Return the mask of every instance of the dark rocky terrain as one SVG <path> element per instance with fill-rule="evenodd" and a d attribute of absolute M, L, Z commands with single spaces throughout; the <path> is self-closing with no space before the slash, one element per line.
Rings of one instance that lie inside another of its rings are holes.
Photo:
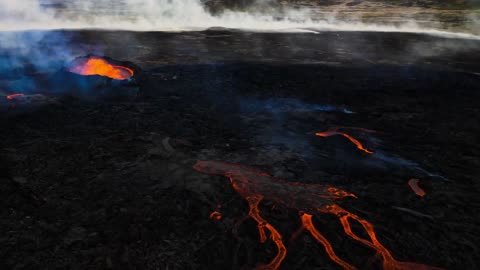
<path fill-rule="evenodd" d="M 22 57 L 23 67 L 3 70 L 0 79 L 1 93 L 10 94 L 19 89 L 44 96 L 40 101 L 0 100 L 0 205 L 0 269 L 249 269 L 274 257 L 275 247 L 270 243 L 258 244 L 258 232 L 253 221 L 246 220 L 236 233 L 232 232 L 235 223 L 248 213 L 247 205 L 225 178 L 202 175 L 190 167 L 199 159 L 222 160 L 255 166 L 280 178 L 307 183 L 328 183 L 357 194 L 358 198 L 341 201 L 342 206 L 370 221 L 375 227 L 380 239 L 398 260 L 419 262 L 448 269 L 478 269 L 480 233 L 478 228 L 480 148 L 478 144 L 480 85 L 480 42 L 472 40 L 447 39 L 417 34 L 332 32 L 317 34 L 270 34 L 217 31 L 179 33 L 79 32 L 49 32 L 35 46 L 43 57 Z M 116 60 L 129 61 L 142 68 L 142 78 L 134 85 L 118 90 L 106 83 L 79 95 L 59 86 L 39 89 L 45 78 L 54 78 L 65 62 L 57 52 L 67 45 L 72 57 L 101 52 Z M 296 211 L 266 203 L 260 206 L 267 217 L 283 233 L 289 252 L 281 269 L 338 269 L 328 258 L 322 247 L 306 234 L 288 240 L 300 224 Z M 331 242 L 339 256 L 362 269 L 378 269 L 379 263 L 371 250 L 349 240 L 344 234 L 337 219 L 319 214 L 314 221 Z M 366 156 L 342 137 L 320 138 L 313 134 L 335 126 L 349 126 L 377 130 L 375 134 L 352 133 L 377 153 Z M 415 176 L 428 194 L 421 199 L 411 191 L 406 182 Z M 223 220 L 211 221 L 209 215 L 220 203 Z M 7 50 L 0 52 L 3 61 L 17 52 Z M 54 41 L 59 33 L 69 38 L 66 44 Z M 338 109 L 324 109 L 328 105 Z"/>

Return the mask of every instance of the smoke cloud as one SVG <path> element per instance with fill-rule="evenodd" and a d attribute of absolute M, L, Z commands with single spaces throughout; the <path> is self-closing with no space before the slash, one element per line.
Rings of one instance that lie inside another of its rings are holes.
<path fill-rule="evenodd" d="M 39 30 L 66 29 L 97 29 L 143 31 L 188 31 L 203 30 L 214 27 L 232 28 L 253 31 L 315 32 L 328 31 L 371 31 L 394 32 L 419 32 L 448 37 L 461 38 L 480 39 L 480 37 L 473 34 L 448 32 L 441 29 L 425 29 L 420 27 L 413 22 L 409 22 L 401 25 L 384 25 L 368 24 L 357 22 L 337 20 L 334 14 L 322 19 L 316 18 L 310 9 L 285 7 L 281 5 L 271 5 L 275 1 L 269 0 L 246 1 L 251 4 L 250 8 L 221 9 L 217 12 L 210 12 L 200 0 L 95 0 L 74 1 L 70 0 L 63 1 L 57 0 L 30 0 L 14 1 L 0 0 L 0 31 Z"/>

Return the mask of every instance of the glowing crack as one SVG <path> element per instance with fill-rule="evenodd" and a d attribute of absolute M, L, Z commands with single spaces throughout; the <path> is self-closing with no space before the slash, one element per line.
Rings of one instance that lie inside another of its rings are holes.
<path fill-rule="evenodd" d="M 319 132 L 315 133 L 316 136 L 323 137 L 328 137 L 338 135 L 342 136 L 346 138 L 352 142 L 357 148 L 358 149 L 368 154 L 373 154 L 373 151 L 370 150 L 364 147 L 364 146 L 360 141 L 348 134 L 344 132 L 339 131 L 343 128 L 342 127 L 338 127 L 336 128 L 332 128 L 328 130 L 323 132 Z M 358 129 L 362 131 L 368 132 L 372 132 L 374 131 L 364 129 L 354 128 L 348 128 L 351 129 Z"/>

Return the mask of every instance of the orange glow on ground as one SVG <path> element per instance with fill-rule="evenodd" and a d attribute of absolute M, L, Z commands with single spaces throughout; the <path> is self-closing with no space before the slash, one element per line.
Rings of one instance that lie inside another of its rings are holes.
<path fill-rule="evenodd" d="M 16 94 L 7 95 L 6 98 L 6 99 L 11 100 L 17 97 L 22 97 L 26 95 L 19 93 Z"/>
<path fill-rule="evenodd" d="M 101 58 L 89 58 L 85 63 L 81 64 L 76 64 L 68 70 L 71 72 L 82 75 L 98 75 L 107 77 L 118 80 L 125 80 L 130 78 L 134 75 L 134 71 L 132 69 L 122 66 L 117 65 L 113 65 L 109 63 L 105 60 Z"/>
<path fill-rule="evenodd" d="M 233 188 L 249 203 L 249 215 L 257 224 L 261 243 L 265 242 L 270 238 L 275 244 L 277 248 L 277 255 L 267 264 L 256 268 L 277 270 L 288 253 L 280 234 L 273 225 L 263 218 L 259 206 L 263 199 L 288 208 L 298 210 L 301 215 L 302 226 L 322 245 L 330 259 L 343 268 L 350 270 L 356 268 L 343 260 L 336 255 L 331 244 L 318 230 L 313 224 L 311 212 L 332 214 L 338 217 L 346 235 L 355 240 L 375 250 L 381 257 L 383 261 L 383 268 L 387 270 L 428 270 L 441 269 L 415 263 L 396 261 L 387 248 L 383 246 L 377 238 L 373 225 L 337 205 L 335 201 L 347 197 L 357 197 L 353 194 L 328 185 L 316 184 L 307 184 L 295 182 L 289 182 L 275 178 L 266 173 L 254 168 L 241 165 L 215 161 L 197 161 L 193 168 L 201 173 L 224 176 L 229 178 Z M 356 235 L 351 229 L 349 218 L 359 222 L 369 236 L 370 240 L 364 239 Z"/>
<path fill-rule="evenodd" d="M 425 196 L 426 194 L 426 193 L 423 189 L 418 186 L 419 180 L 417 179 L 410 179 L 408 182 L 408 184 L 410 187 L 415 193 L 417 195 L 421 197 Z"/>
<path fill-rule="evenodd" d="M 369 154 L 373 154 L 373 151 L 369 150 L 364 147 L 362 143 L 353 137 L 346 133 L 337 131 L 336 129 L 332 129 L 324 132 L 319 132 L 315 133 L 316 136 L 323 137 L 328 137 L 336 135 L 340 135 L 346 138 L 352 142 L 358 149 L 364 152 Z"/>

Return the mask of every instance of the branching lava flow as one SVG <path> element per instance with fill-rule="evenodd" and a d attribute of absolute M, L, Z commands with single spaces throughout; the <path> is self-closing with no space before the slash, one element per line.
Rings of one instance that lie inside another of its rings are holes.
<path fill-rule="evenodd" d="M 218 175 L 228 177 L 233 187 L 249 204 L 249 216 L 256 221 L 260 237 L 260 243 L 267 242 L 267 230 L 270 234 L 269 238 L 276 244 L 278 254 L 267 264 L 256 269 L 278 269 L 287 254 L 287 249 L 284 244 L 280 232 L 263 217 L 258 205 L 264 200 L 271 201 L 279 205 L 299 211 L 303 227 L 322 245 L 330 259 L 345 269 L 357 269 L 338 257 L 329 241 L 322 235 L 314 225 L 312 219 L 313 214 L 321 213 L 332 214 L 338 217 L 346 235 L 368 247 L 373 248 L 383 260 L 382 265 L 385 270 L 432 270 L 437 268 L 415 263 L 397 261 L 386 247 L 381 244 L 371 223 L 348 211 L 339 206 L 335 201 L 347 197 L 358 198 L 353 194 L 332 186 L 319 184 L 306 184 L 295 182 L 289 182 L 271 177 L 269 174 L 247 166 L 216 161 L 197 161 L 193 168 L 199 172 L 211 175 Z M 352 232 L 350 220 L 357 221 L 367 233 L 370 239 L 365 239 Z"/>

